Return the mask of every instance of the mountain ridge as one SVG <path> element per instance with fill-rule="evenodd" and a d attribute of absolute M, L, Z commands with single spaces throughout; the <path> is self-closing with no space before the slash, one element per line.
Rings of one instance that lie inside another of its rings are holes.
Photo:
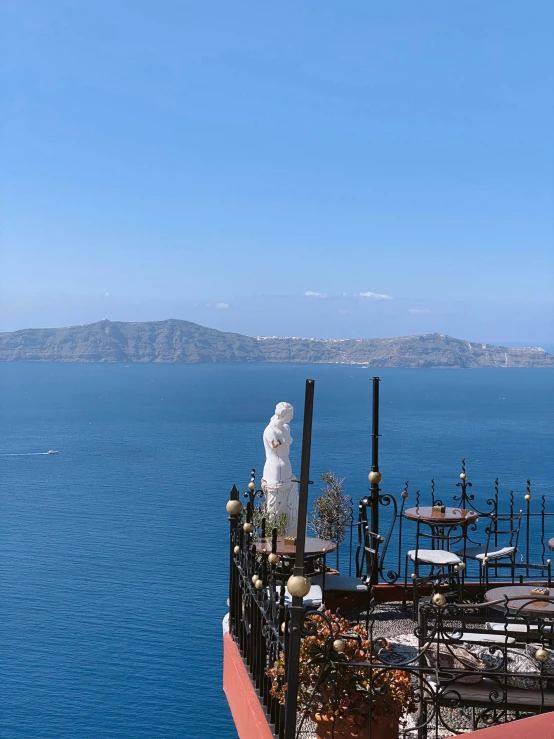
<path fill-rule="evenodd" d="M 300 337 L 251 336 L 230 332 L 225 332 L 180 319 L 146 322 L 124 322 L 104 319 L 95 323 L 57 328 L 39 328 L 0 333 L 0 362 L 26 361 L 39 362 L 216 363 L 278 362 L 309 363 L 339 363 L 377 367 L 444 368 L 499 367 L 554 367 L 554 356 L 541 347 L 508 347 L 472 342 L 437 333 L 377 339 L 329 339 Z"/>

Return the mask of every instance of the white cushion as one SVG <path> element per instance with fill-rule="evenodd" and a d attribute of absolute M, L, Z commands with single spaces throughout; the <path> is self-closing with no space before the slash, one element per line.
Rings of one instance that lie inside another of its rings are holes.
<path fill-rule="evenodd" d="M 417 552 L 417 559 L 418 563 L 438 565 L 452 565 L 459 564 L 461 561 L 457 555 L 448 551 L 442 550 L 431 550 L 419 549 Z M 407 552 L 410 559 L 415 562 L 416 560 L 416 550 L 411 550 Z"/>
<path fill-rule="evenodd" d="M 474 643 L 503 643 L 510 644 L 515 642 L 514 637 L 504 636 L 505 637 L 500 636 L 495 633 L 477 632 L 464 632 L 458 635 L 458 632 L 454 632 L 451 636 L 456 638 L 456 642 L 460 641 L 465 643 L 460 646 L 467 646 L 467 643 L 471 644 Z"/>
<path fill-rule="evenodd" d="M 325 591 L 356 592 L 367 592 L 367 585 L 365 584 L 358 578 L 351 576 L 330 575 L 325 578 Z"/>
<path fill-rule="evenodd" d="M 515 623 L 511 622 L 503 623 L 487 622 L 486 626 L 491 632 L 518 633 L 529 633 L 529 631 L 537 631 L 538 627 L 537 625 L 530 624 L 528 629 L 526 624 L 522 623 Z M 551 633 L 551 626 L 543 626 L 542 629 L 545 633 Z"/>
<path fill-rule="evenodd" d="M 309 592 L 303 599 L 303 605 L 308 607 L 317 606 L 321 605 L 322 601 L 322 591 L 320 585 L 312 585 Z M 285 591 L 285 604 L 290 606 L 292 603 L 292 597 L 286 589 Z"/>
<path fill-rule="evenodd" d="M 516 551 L 516 547 L 504 547 L 500 549 L 486 552 L 486 547 L 482 546 L 475 546 L 471 547 L 468 547 L 465 552 L 465 556 L 468 558 L 482 561 L 486 555 L 490 560 L 498 559 L 510 556 Z M 464 549 L 456 551 L 459 556 L 464 556 Z"/>

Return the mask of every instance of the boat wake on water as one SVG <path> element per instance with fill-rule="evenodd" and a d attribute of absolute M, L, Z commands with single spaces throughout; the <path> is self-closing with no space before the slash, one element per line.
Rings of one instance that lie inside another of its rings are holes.
<path fill-rule="evenodd" d="M 18 453 L 5 453 L 0 456 L 35 456 L 54 455 L 58 454 L 58 450 L 50 450 L 46 452 L 40 452 Z"/>

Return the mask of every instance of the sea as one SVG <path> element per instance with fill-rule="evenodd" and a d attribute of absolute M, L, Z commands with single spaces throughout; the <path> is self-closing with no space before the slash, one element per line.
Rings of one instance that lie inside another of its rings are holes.
<path fill-rule="evenodd" d="M 456 494 L 462 457 L 477 497 L 491 494 L 497 476 L 502 497 L 512 488 L 517 499 L 523 497 L 528 476 L 535 496 L 544 495 L 554 505 L 554 371 L 545 369 L 379 370 L 340 365 L 196 365 L 32 364 L 0 364 L 1 485 L 0 490 L 0 738 L 5 739 L 230 739 L 237 736 L 222 688 L 222 620 L 226 611 L 228 563 L 228 522 L 225 507 L 233 483 L 246 491 L 252 466 L 260 478 L 264 460 L 262 432 L 279 400 L 294 404 L 292 468 L 299 471 L 305 379 L 315 379 L 310 508 L 321 489 L 320 475 L 330 469 L 344 479 L 345 490 L 355 501 L 365 494 L 370 466 L 371 376 L 381 377 L 380 462 L 383 492 L 398 494 L 409 480 L 410 501 L 419 488 L 422 502 L 428 501 L 431 477 L 444 500 Z"/>

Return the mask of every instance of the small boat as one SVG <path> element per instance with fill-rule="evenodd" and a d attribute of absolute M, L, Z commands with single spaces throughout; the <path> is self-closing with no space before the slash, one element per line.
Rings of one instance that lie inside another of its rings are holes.
<path fill-rule="evenodd" d="M 58 451 L 56 450 L 52 450 L 52 449 L 48 451 L 47 454 L 52 455 L 58 454 Z"/>

